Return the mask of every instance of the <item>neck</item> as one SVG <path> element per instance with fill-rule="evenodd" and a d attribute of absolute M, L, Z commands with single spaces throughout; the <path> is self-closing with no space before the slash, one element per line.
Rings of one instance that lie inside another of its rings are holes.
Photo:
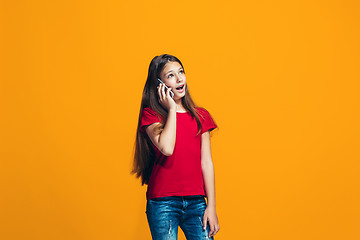
<path fill-rule="evenodd" d="M 176 104 L 176 111 L 181 111 L 182 112 L 187 110 L 183 107 L 181 99 L 176 99 L 178 100 L 174 100 Z"/>

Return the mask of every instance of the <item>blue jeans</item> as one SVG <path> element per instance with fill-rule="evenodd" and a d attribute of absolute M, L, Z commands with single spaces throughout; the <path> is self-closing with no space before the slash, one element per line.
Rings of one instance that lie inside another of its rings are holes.
<path fill-rule="evenodd" d="M 209 234 L 210 228 L 208 223 L 205 231 L 203 228 L 203 217 L 206 206 L 206 202 L 204 196 L 172 196 L 170 197 L 164 197 L 147 200 L 146 211 L 148 222 L 153 240 L 170 240 L 168 239 L 176 240 L 178 233 L 178 225 L 183 231 L 187 240 L 194 240 L 213 239 L 213 237 L 209 238 Z"/>

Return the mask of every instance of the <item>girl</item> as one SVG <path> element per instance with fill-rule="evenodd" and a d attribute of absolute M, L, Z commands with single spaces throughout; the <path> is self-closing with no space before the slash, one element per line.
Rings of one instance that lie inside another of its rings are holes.
<path fill-rule="evenodd" d="M 208 111 L 195 105 L 190 96 L 183 65 L 179 59 L 172 55 L 165 54 L 152 58 L 149 68 L 147 80 L 144 87 L 138 123 L 134 159 L 133 173 L 142 180 L 142 184 L 148 184 L 146 195 L 147 199 L 146 208 L 147 218 L 153 240 L 176 239 L 179 225 L 188 240 L 212 239 L 219 230 L 219 225 L 216 211 L 214 171 L 211 153 L 210 140 L 210 132 L 217 127 Z"/>

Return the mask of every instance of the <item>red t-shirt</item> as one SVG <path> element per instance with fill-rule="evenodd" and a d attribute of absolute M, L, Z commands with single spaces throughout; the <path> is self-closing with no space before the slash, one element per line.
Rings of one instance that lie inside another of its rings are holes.
<path fill-rule="evenodd" d="M 168 157 L 164 155 L 153 144 L 156 154 L 156 158 L 149 181 L 146 195 L 147 199 L 169 196 L 180 196 L 201 195 L 205 196 L 205 189 L 201 166 L 201 133 L 218 128 L 206 109 L 202 108 L 197 108 L 200 115 L 199 117 L 202 124 L 202 128 L 200 134 L 196 136 L 198 130 L 196 120 L 187 112 L 182 113 L 177 112 L 176 140 L 174 150 L 172 155 Z M 141 131 L 146 132 L 144 127 L 156 122 L 160 122 L 161 117 L 154 111 L 149 108 L 144 108 L 141 118 Z"/>

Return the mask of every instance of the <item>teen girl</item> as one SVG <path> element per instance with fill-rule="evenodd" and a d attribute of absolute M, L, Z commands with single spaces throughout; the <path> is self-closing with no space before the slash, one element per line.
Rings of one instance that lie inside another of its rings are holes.
<path fill-rule="evenodd" d="M 210 132 L 217 127 L 208 111 L 195 105 L 190 96 L 183 66 L 179 59 L 172 55 L 165 54 L 152 58 L 149 68 L 147 80 L 144 87 L 138 123 L 135 149 L 133 173 L 142 180 L 142 184 L 148 184 L 146 196 L 147 197 L 146 212 L 151 233 L 153 240 L 176 239 L 179 225 L 188 240 L 212 239 L 219 230 L 219 225 L 216 211 L 214 171 L 211 153 L 210 140 Z M 157 85 L 160 79 L 164 84 Z"/>

